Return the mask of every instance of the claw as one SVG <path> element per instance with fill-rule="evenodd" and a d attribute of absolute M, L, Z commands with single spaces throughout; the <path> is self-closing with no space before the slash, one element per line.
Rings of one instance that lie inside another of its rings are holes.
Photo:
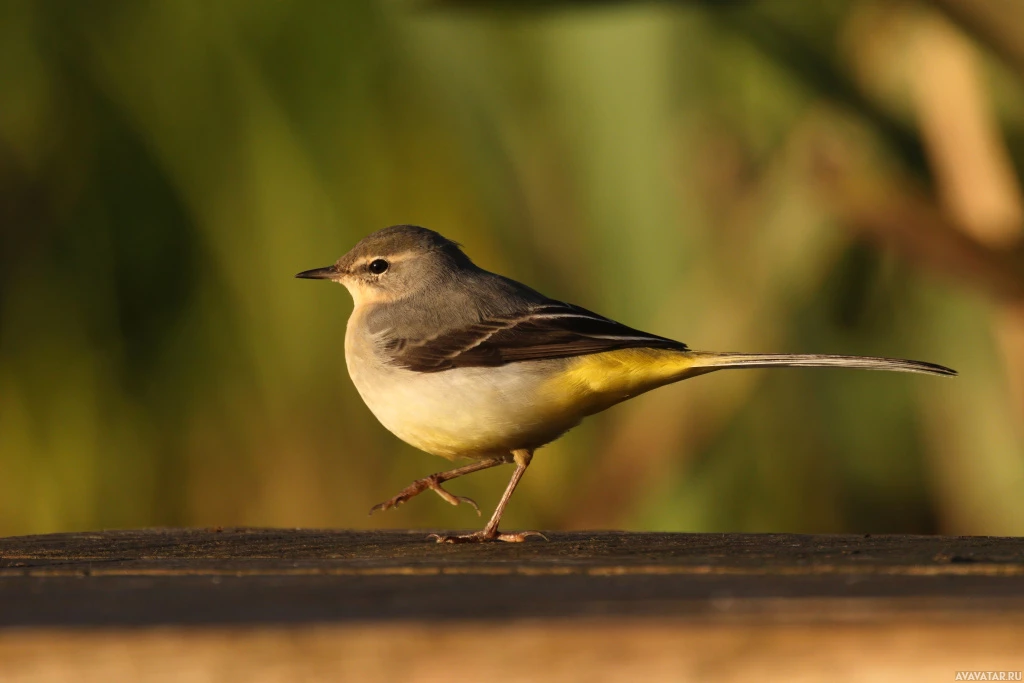
<path fill-rule="evenodd" d="M 374 505 L 369 511 L 368 516 L 372 516 L 375 512 L 382 511 L 395 507 L 401 503 L 401 501 L 396 501 L 393 499 Z"/>
<path fill-rule="evenodd" d="M 369 515 L 373 515 L 376 511 L 384 511 L 398 506 L 426 490 L 432 490 L 448 503 L 454 506 L 464 503 L 473 508 L 479 517 L 481 512 L 476 502 L 470 498 L 452 494 L 443 488 L 435 475 L 415 481 L 392 498 L 376 505 L 371 508 Z"/>
<path fill-rule="evenodd" d="M 460 543 L 480 543 L 496 541 L 517 543 L 525 541 L 528 537 L 536 536 L 548 541 L 550 540 L 542 533 L 538 531 L 526 531 L 513 533 L 497 532 L 498 531 L 488 533 L 486 529 L 474 533 L 462 535 L 451 535 L 429 534 L 426 539 L 432 539 L 439 543 L 455 544 Z"/>
<path fill-rule="evenodd" d="M 476 502 L 472 499 L 468 497 L 458 496 L 454 496 L 457 500 L 452 504 L 457 506 L 460 503 L 464 503 L 468 505 L 474 509 L 478 517 L 482 516 L 481 515 L 481 511 L 479 507 Z"/>
<path fill-rule="evenodd" d="M 444 500 L 454 506 L 458 506 L 460 503 L 464 503 L 472 507 L 476 512 L 478 516 L 481 516 L 481 512 L 476 502 L 472 499 L 468 497 L 454 495 L 447 491 L 438 483 L 427 484 L 434 491 Z"/>
<path fill-rule="evenodd" d="M 546 542 L 550 542 L 547 536 L 540 532 L 535 530 L 529 530 L 515 533 L 505 533 L 499 532 L 498 536 L 498 540 L 508 542 L 523 542 L 527 538 L 535 536 L 541 538 Z"/>

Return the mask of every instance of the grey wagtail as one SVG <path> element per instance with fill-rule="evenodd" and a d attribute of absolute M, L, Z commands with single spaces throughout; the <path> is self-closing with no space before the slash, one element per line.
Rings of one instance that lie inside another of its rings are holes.
<path fill-rule="evenodd" d="M 539 532 L 502 533 L 498 528 L 504 509 L 538 448 L 551 442 L 587 417 L 654 388 L 721 369 L 761 367 L 843 367 L 950 375 L 957 373 L 943 366 L 919 361 L 870 357 L 808 354 L 758 354 L 691 351 L 685 344 L 634 329 L 580 307 L 548 298 L 525 285 L 477 267 L 455 243 L 423 227 L 402 225 L 385 228 L 364 238 L 332 266 L 300 272 L 296 277 L 331 280 L 343 284 L 355 300 L 347 326 L 344 354 L 351 379 L 368 408 L 386 428 L 413 447 L 448 459 L 471 458 L 472 463 L 420 479 L 370 511 L 385 510 L 401 504 L 429 488 L 451 504 L 467 503 L 480 512 L 473 500 L 451 494 L 441 484 L 455 478 L 506 463 L 515 463 L 515 470 L 488 524 L 480 531 L 468 535 L 433 536 L 439 542 L 521 541 Z"/>

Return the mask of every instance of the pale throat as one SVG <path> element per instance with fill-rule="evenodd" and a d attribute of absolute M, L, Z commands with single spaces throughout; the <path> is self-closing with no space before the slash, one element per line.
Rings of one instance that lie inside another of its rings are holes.
<path fill-rule="evenodd" d="M 379 288 L 371 286 L 365 283 L 357 281 L 341 281 L 352 297 L 354 304 L 356 310 L 369 306 L 381 303 L 386 303 L 394 300 L 394 297 L 389 293 Z"/>

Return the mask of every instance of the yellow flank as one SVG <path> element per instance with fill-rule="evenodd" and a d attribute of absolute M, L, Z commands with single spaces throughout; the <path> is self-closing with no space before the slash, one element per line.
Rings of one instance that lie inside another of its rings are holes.
<path fill-rule="evenodd" d="M 582 416 L 593 414 L 634 396 L 708 370 L 697 368 L 697 355 L 693 353 L 663 349 L 630 348 L 577 357 L 570 360 L 566 368 L 548 381 L 545 388 L 550 395 L 559 396 L 566 409 L 576 408 Z"/>

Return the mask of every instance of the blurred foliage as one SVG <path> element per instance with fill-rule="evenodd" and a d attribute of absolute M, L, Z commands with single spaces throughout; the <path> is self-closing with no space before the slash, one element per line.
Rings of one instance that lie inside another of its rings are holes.
<path fill-rule="evenodd" d="M 329 264 L 369 231 L 402 221 L 429 226 L 464 244 L 477 263 L 563 298 L 700 349 L 866 353 L 920 358 L 957 367 L 959 379 L 803 370 L 719 373 L 653 392 L 594 418 L 538 454 L 506 517 L 507 527 L 884 532 L 1024 533 L 1024 320 L 1020 182 L 1024 145 L 1023 23 L 984 15 L 998 0 L 774 2 L 540 3 L 225 0 L 221 2 L 8 0 L 0 10 L 0 534 L 146 525 L 476 526 L 478 519 L 428 496 L 369 520 L 365 511 L 411 481 L 448 464 L 402 444 L 375 422 L 346 377 L 342 338 L 351 303 L 342 288 L 291 279 L 296 271 Z M 493 505 L 510 473 L 500 470 L 466 477 L 451 488 Z"/>

